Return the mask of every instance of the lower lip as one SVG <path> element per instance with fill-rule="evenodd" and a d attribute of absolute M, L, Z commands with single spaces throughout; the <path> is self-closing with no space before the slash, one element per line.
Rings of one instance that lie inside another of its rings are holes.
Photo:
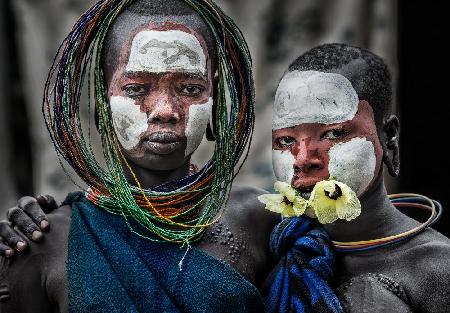
<path fill-rule="evenodd" d="M 183 143 L 181 141 L 171 142 L 162 142 L 144 141 L 143 144 L 142 144 L 145 150 L 161 155 L 165 155 L 169 154 L 182 147 Z"/>
<path fill-rule="evenodd" d="M 312 187 L 317 183 L 323 180 L 326 180 L 327 178 L 320 179 L 317 177 L 304 177 L 294 176 L 293 183 L 293 185 L 297 188 L 301 189 L 302 188 L 306 189 Z"/>

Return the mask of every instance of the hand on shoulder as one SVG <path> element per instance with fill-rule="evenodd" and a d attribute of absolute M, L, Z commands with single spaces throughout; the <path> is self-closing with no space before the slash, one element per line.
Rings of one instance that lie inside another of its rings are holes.
<path fill-rule="evenodd" d="M 28 196 L 22 197 L 18 200 L 16 205 L 8 210 L 5 220 L 0 221 L 0 256 L 7 258 L 12 258 L 15 254 L 24 252 L 29 247 L 24 238 L 25 237 L 34 242 L 38 242 L 42 240 L 45 232 L 48 232 L 50 228 L 46 214 L 58 208 L 58 206 L 54 198 L 48 195 L 42 195 L 35 198 Z"/>

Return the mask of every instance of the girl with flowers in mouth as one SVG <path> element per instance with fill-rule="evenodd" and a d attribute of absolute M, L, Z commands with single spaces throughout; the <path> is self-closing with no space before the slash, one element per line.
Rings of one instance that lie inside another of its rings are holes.
<path fill-rule="evenodd" d="M 391 111 L 391 80 L 389 71 L 381 58 L 366 50 L 341 44 L 326 44 L 312 49 L 299 57 L 290 65 L 280 82 L 276 94 L 273 110 L 272 140 L 273 166 L 276 178 L 275 189 L 278 193 L 259 196 L 259 200 L 266 205 L 266 209 L 282 214 L 285 218 L 285 227 L 280 233 L 289 232 L 289 225 L 299 217 L 316 220 L 327 230 L 337 254 L 336 285 L 339 297 L 346 310 L 352 312 L 448 312 L 450 308 L 450 239 L 427 227 L 441 215 L 436 211 L 440 204 L 426 197 L 413 194 L 388 196 L 383 179 L 383 163 L 391 176 L 399 176 L 399 120 Z M 431 217 L 423 224 L 401 213 L 395 206 L 409 206 L 432 210 Z M 296 277 L 294 254 L 283 270 L 291 277 Z M 283 285 L 280 275 L 272 274 L 272 279 Z"/>

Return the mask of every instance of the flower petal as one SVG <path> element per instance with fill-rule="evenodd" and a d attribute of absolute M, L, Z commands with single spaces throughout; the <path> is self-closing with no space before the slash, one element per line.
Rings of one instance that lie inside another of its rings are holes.
<path fill-rule="evenodd" d="M 267 204 L 282 203 L 284 198 L 282 195 L 278 194 L 265 194 L 258 196 L 258 200 L 263 203 L 267 205 Z"/>
<path fill-rule="evenodd" d="M 281 214 L 284 217 L 293 217 L 297 216 L 297 215 L 295 211 L 292 206 L 284 204 L 285 206 Z"/>
<path fill-rule="evenodd" d="M 338 218 L 335 207 L 328 207 L 322 206 L 324 207 L 315 207 L 315 214 L 317 217 L 318 221 L 322 224 L 326 224 L 335 222 Z"/>
<path fill-rule="evenodd" d="M 274 189 L 287 198 L 290 202 L 294 202 L 296 196 L 296 192 L 294 188 L 289 184 L 284 182 L 278 181 L 274 183 Z"/>
<path fill-rule="evenodd" d="M 324 189 L 323 190 L 328 192 L 329 193 L 334 193 L 336 189 L 336 181 L 332 180 L 325 180 L 327 181 L 322 181 L 318 183 L 315 185 L 319 184 L 320 187 Z"/>
<path fill-rule="evenodd" d="M 276 181 L 274 184 L 274 188 L 277 192 L 281 193 L 286 189 L 290 187 L 290 184 L 289 184 L 285 182 L 280 181 Z"/>
<path fill-rule="evenodd" d="M 335 188 L 334 183 L 329 181 L 321 181 L 316 184 L 312 192 L 309 200 L 309 204 L 312 208 L 320 223 L 324 224 L 331 223 L 337 220 L 338 216 L 336 212 L 336 200 L 329 198 L 325 193 L 325 191 L 330 192 L 334 192 Z"/>
<path fill-rule="evenodd" d="M 336 204 L 336 211 L 339 218 L 349 221 L 359 216 L 361 212 L 361 205 L 359 200 L 355 192 L 348 186 L 343 183 L 336 181 L 336 184 L 340 187 L 342 192 L 342 196 L 337 199 Z"/>
<path fill-rule="evenodd" d="M 293 205 L 293 209 L 297 217 L 303 214 L 304 214 L 308 205 L 308 201 L 301 197 L 296 197 L 294 200 Z"/>
<path fill-rule="evenodd" d="M 293 216 L 293 211 L 291 206 L 283 202 L 284 198 L 284 196 L 279 194 L 264 194 L 259 196 L 258 195 L 258 200 L 263 203 L 265 204 L 265 209 L 266 209 L 273 212 L 281 214 L 284 216 Z"/>

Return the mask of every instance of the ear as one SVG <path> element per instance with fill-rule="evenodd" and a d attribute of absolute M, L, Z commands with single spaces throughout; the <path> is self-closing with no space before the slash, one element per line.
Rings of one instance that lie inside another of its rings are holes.
<path fill-rule="evenodd" d="M 392 115 L 384 121 L 381 129 L 380 138 L 381 143 L 383 150 L 383 161 L 386 165 L 389 173 L 391 176 L 396 177 L 399 175 L 400 168 L 399 147 L 399 143 L 400 123 L 398 118 L 396 115 Z"/>

